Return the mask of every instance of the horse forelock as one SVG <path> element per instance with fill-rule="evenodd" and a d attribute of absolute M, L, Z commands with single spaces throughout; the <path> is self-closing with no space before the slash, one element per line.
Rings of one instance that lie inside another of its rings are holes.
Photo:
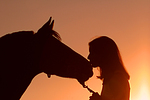
<path fill-rule="evenodd" d="M 52 29 L 51 35 L 60 41 L 61 41 L 61 38 L 59 33 L 53 30 Z"/>

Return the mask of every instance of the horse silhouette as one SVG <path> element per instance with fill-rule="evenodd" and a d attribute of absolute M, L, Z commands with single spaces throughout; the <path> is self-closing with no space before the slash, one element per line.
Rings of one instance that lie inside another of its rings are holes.
<path fill-rule="evenodd" d="M 81 85 L 85 86 L 84 82 L 88 80 L 93 74 L 91 65 L 90 64 L 86 59 L 63 43 L 61 41 L 59 34 L 55 31 L 53 29 L 54 19 L 51 23 L 51 16 L 50 19 L 39 29 L 37 33 L 35 33 L 32 31 L 21 31 L 8 34 L 0 38 L 0 98 L 3 100 L 19 100 L 27 88 L 33 78 L 38 74 L 43 72 L 47 74 L 49 78 L 52 75 L 56 75 L 62 77 L 70 78 L 74 78 L 78 80 L 78 81 Z"/>

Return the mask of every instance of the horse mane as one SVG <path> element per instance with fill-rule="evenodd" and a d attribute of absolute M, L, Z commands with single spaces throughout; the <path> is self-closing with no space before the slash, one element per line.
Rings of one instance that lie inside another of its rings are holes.
<path fill-rule="evenodd" d="M 0 43 L 4 43 L 10 41 L 10 40 L 15 40 L 16 42 L 19 38 L 24 39 L 28 40 L 25 38 L 33 36 L 35 34 L 37 34 L 32 31 L 17 31 L 19 32 L 15 32 L 7 34 L 1 37 L 0 38 Z M 51 35 L 60 41 L 61 41 L 61 38 L 59 33 L 53 30 L 50 32 L 50 36 Z M 17 40 L 16 41 L 16 39 L 17 39 Z M 14 41 L 12 41 L 12 42 L 13 42 Z"/>
<path fill-rule="evenodd" d="M 33 35 L 35 33 L 32 31 L 17 31 L 19 32 L 15 32 L 7 34 L 1 37 L 0 38 L 0 43 L 8 42 L 12 40 L 16 41 L 19 39 L 23 39 L 24 37 L 24 39 L 29 36 L 29 37 Z M 12 41 L 12 42 L 13 42 L 14 41 Z"/>

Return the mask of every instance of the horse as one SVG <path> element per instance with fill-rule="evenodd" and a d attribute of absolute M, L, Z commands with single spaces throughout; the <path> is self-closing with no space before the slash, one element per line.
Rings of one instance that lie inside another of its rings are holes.
<path fill-rule="evenodd" d="M 60 36 L 57 32 L 53 30 L 54 22 L 55 21 L 50 18 L 35 34 L 33 31 L 21 31 L 15 32 L 8 34 L 5 35 L 0 38 L 0 91 L 0 98 L 4 100 L 19 100 L 31 82 L 34 77 L 38 74 L 44 72 L 49 77 L 52 75 L 56 75 L 61 77 L 77 79 L 80 84 L 84 87 L 85 87 L 85 81 L 87 81 L 93 74 L 91 65 L 87 59 L 86 59 L 78 53 L 76 52 L 68 46 L 63 43 Z"/>

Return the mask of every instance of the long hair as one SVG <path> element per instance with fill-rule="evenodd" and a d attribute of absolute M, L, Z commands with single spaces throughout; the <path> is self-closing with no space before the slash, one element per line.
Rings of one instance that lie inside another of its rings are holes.
<path fill-rule="evenodd" d="M 100 58 L 101 61 L 99 61 L 103 64 L 100 66 L 99 65 L 100 69 L 100 77 L 98 78 L 102 79 L 110 77 L 117 71 L 121 72 L 122 73 L 126 76 L 127 79 L 129 79 L 129 75 L 127 71 L 125 69 L 120 53 L 118 48 L 115 42 L 110 38 L 106 36 L 102 36 L 100 37 L 99 37 L 90 42 L 89 45 L 95 53 L 99 56 L 101 56 L 101 60 Z"/>

